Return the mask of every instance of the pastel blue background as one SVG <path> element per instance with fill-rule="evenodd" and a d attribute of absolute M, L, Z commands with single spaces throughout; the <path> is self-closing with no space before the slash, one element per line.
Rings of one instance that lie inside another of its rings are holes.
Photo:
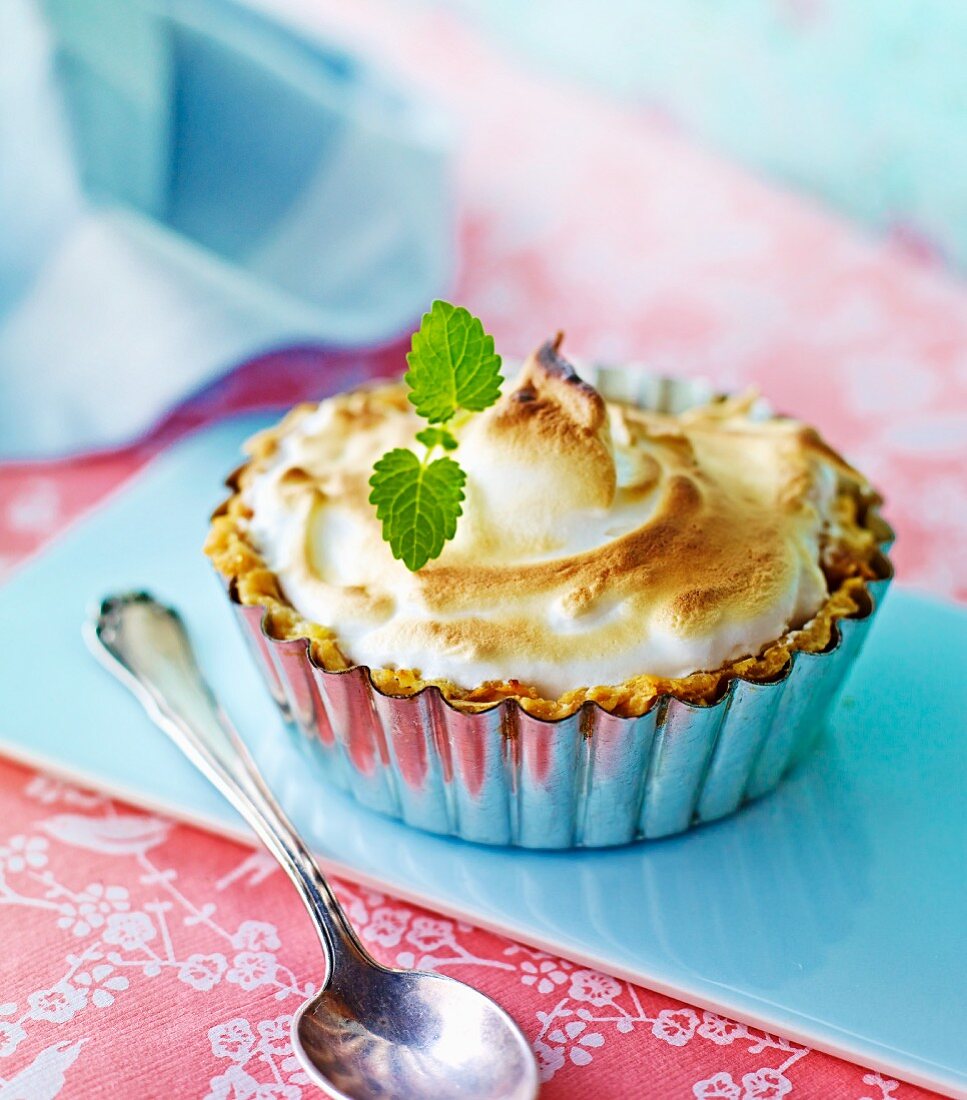
<path fill-rule="evenodd" d="M 316 785 L 289 740 L 242 643 L 227 602 L 200 552 L 210 508 L 219 498 L 221 476 L 236 463 L 240 440 L 259 425 L 251 419 L 210 428 L 162 455 L 139 479 L 0 588 L 4 706 L 0 710 L 0 750 L 41 761 L 139 801 L 234 831 L 241 825 L 235 815 L 84 649 L 79 634 L 86 607 L 111 590 L 145 586 L 183 608 L 211 681 L 255 750 L 271 782 L 320 854 L 355 875 L 550 949 L 938 1089 L 967 1090 L 967 1050 L 963 1041 L 967 908 L 964 874 L 967 857 L 967 747 L 966 614 L 895 589 L 889 594 L 820 748 L 779 790 L 732 818 L 678 838 L 619 849 L 558 854 L 485 848 L 423 834 L 368 812 L 333 790 Z"/>

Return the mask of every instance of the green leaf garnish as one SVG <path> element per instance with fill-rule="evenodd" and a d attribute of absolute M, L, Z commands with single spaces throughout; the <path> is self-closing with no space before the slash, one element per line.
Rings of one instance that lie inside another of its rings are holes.
<path fill-rule="evenodd" d="M 440 554 L 446 541 L 454 537 L 464 495 L 465 473 L 453 459 L 442 457 L 425 464 L 409 449 L 396 448 L 383 456 L 375 465 L 370 498 L 383 525 L 383 537 L 390 544 L 394 557 L 402 560 L 409 570 L 415 571 Z"/>
<path fill-rule="evenodd" d="M 432 424 L 445 423 L 460 409 L 472 412 L 482 411 L 497 401 L 501 384 L 501 358 L 495 353 L 493 338 L 487 335 L 480 320 L 461 307 L 438 300 L 433 302 L 430 312 L 423 316 L 420 329 L 413 335 L 411 349 L 407 356 L 408 370 L 404 378 L 412 390 L 408 397 L 418 413 Z"/>
<path fill-rule="evenodd" d="M 415 572 L 440 554 L 446 541 L 454 537 L 464 495 L 465 473 L 453 458 L 443 457 L 430 461 L 437 446 L 449 452 L 458 449 L 458 440 L 447 426 L 459 412 L 470 414 L 484 410 L 499 400 L 501 383 L 501 360 L 494 350 L 494 339 L 485 333 L 481 321 L 462 308 L 437 300 L 423 317 L 420 328 L 413 336 L 405 379 L 411 390 L 408 398 L 418 414 L 432 425 L 416 433 L 416 440 L 427 448 L 422 460 L 409 449 L 397 448 L 384 455 L 374 466 L 369 501 L 375 505 L 384 540 L 388 542 L 394 556 Z"/>

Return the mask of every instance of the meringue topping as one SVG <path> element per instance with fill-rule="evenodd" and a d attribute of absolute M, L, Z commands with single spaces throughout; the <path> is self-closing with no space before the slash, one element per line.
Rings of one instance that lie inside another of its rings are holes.
<path fill-rule="evenodd" d="M 448 681 L 468 689 L 489 681 L 522 681 L 552 699 L 582 686 L 616 684 L 642 674 L 678 678 L 754 654 L 814 616 L 829 595 L 822 560 L 834 537 L 832 523 L 838 493 L 866 483 L 809 428 L 793 419 L 755 417 L 753 397 L 713 402 L 678 415 L 660 414 L 606 401 L 560 356 L 560 337 L 536 351 L 496 404 L 457 428 L 456 458 L 467 474 L 463 512 L 454 538 L 437 558 L 414 574 L 392 556 L 368 497 L 373 463 L 390 448 L 411 446 L 420 424 L 401 383 L 360 390 L 295 411 L 269 446 L 257 445 L 242 485 L 250 539 L 300 615 L 333 631 L 346 658 L 373 668 L 410 669 L 427 681 Z"/>

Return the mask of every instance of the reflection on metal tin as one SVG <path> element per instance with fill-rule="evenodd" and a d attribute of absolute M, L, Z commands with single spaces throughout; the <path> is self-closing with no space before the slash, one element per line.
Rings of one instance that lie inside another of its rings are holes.
<path fill-rule="evenodd" d="M 307 640 L 275 641 L 263 628 L 263 608 L 233 603 L 251 650 L 291 730 L 323 777 L 368 807 L 422 829 L 487 844 L 540 848 L 601 847 L 667 836 L 725 816 L 774 788 L 817 737 L 828 709 L 861 646 L 892 577 L 887 561 L 884 578 L 869 583 L 870 605 L 862 615 L 836 622 L 830 647 L 822 653 L 795 652 L 783 675 L 769 683 L 734 679 L 715 705 L 699 706 L 662 696 L 645 716 L 617 717 L 589 701 L 567 719 L 541 720 L 526 713 L 513 699 L 479 713 L 466 713 L 449 704 L 437 687 L 430 687 L 413 696 L 393 697 L 378 691 L 363 665 L 333 673 L 312 662 Z M 713 393 L 704 383 L 658 378 L 635 369 L 581 370 L 607 397 L 673 413 L 709 399 Z M 882 522 L 882 550 L 888 550 L 893 532 Z"/>

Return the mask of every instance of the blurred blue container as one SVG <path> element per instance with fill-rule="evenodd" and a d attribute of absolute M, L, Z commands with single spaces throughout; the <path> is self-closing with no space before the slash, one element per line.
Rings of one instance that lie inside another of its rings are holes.
<path fill-rule="evenodd" d="M 5 0 L 0 7 L 0 361 L 0 451 L 27 454 L 117 442 L 146 427 L 174 400 L 241 357 L 282 343 L 308 340 L 344 345 L 379 343 L 403 331 L 450 279 L 453 251 L 448 127 L 443 116 L 346 51 L 233 0 Z"/>

